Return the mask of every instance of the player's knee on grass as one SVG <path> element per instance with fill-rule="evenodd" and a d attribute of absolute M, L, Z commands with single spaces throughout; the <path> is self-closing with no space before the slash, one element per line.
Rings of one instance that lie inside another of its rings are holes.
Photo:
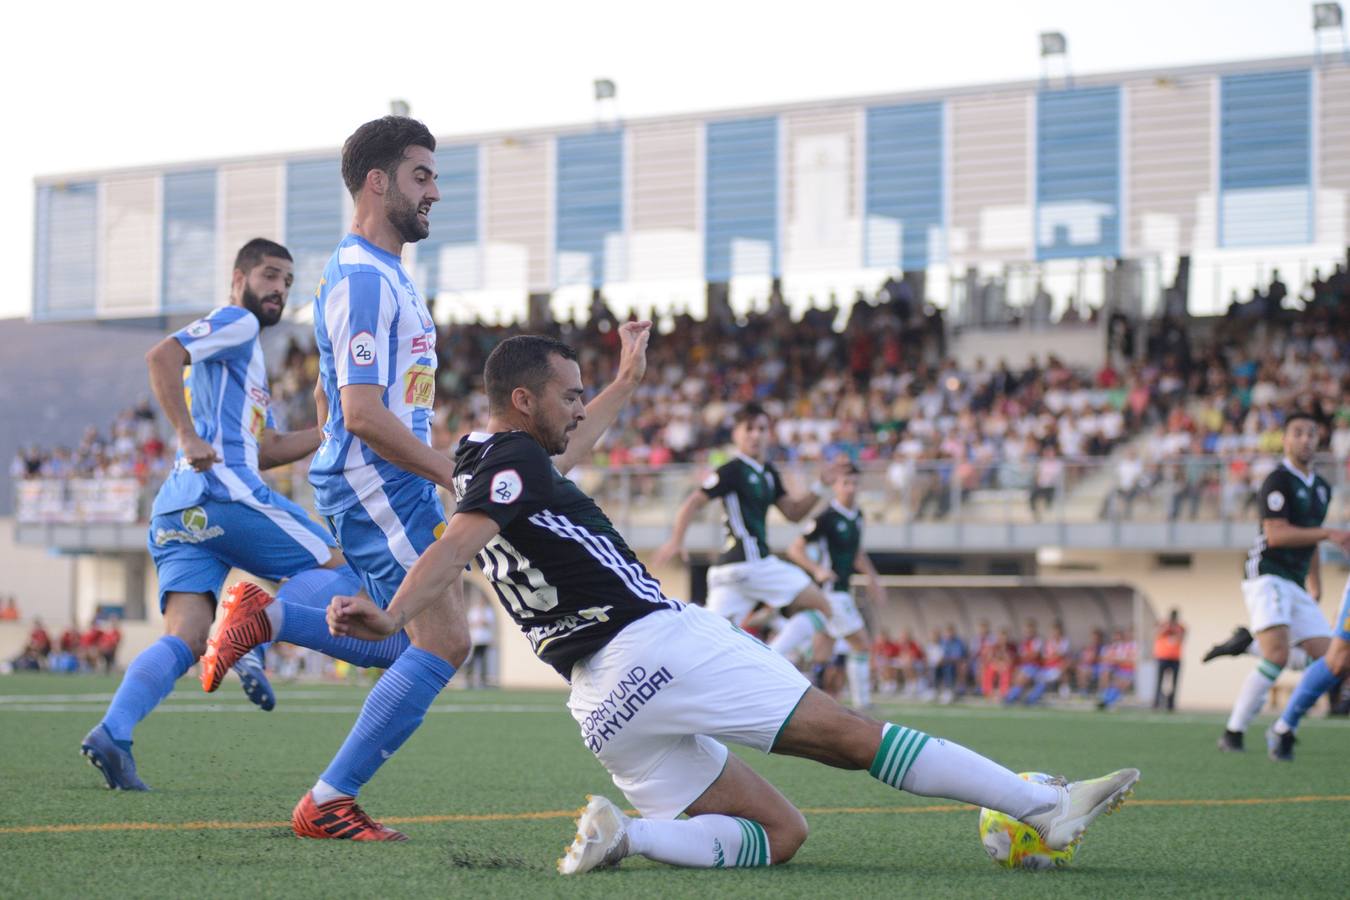
<path fill-rule="evenodd" d="M 769 840 L 771 864 L 776 865 L 788 862 L 802 846 L 809 834 L 809 827 L 803 814 L 796 807 L 791 807 L 792 815 L 784 817 L 784 821 L 764 826 Z"/>

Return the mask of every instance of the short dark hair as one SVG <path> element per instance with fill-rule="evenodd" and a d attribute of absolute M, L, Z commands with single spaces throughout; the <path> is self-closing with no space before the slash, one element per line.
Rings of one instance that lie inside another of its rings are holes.
<path fill-rule="evenodd" d="M 839 474 L 846 475 L 860 475 L 861 471 L 860 467 L 850 459 L 846 460 L 838 464 Z"/>
<path fill-rule="evenodd" d="M 1297 421 L 1302 420 L 1311 422 L 1315 425 L 1320 426 L 1320 421 L 1311 413 L 1305 410 L 1297 409 L 1288 413 L 1283 424 L 1283 429 L 1287 430 L 1291 424 Z"/>
<path fill-rule="evenodd" d="M 539 335 L 518 335 L 503 340 L 489 354 L 484 367 L 484 381 L 491 411 L 502 411 L 510 408 L 512 392 L 518 387 L 524 387 L 535 393 L 539 393 L 552 374 L 550 358 L 555 355 L 575 362 L 578 353 L 568 345 L 551 337 Z"/>
<path fill-rule="evenodd" d="M 750 402 L 742 406 L 733 416 L 733 426 L 739 425 L 753 421 L 761 416 L 768 417 L 768 413 L 763 406 L 756 402 Z"/>
<path fill-rule="evenodd" d="M 389 115 L 362 125 L 345 140 L 342 151 L 341 168 L 344 183 L 353 197 L 359 193 L 370 170 L 380 168 L 392 177 L 409 146 L 421 146 L 434 153 L 436 146 L 435 138 L 422 122 L 408 117 Z"/>
<path fill-rule="evenodd" d="M 264 257 L 275 257 L 293 261 L 293 257 L 285 246 L 268 239 L 258 237 L 249 241 L 241 247 L 235 258 L 234 269 L 246 273 L 250 272 L 261 263 Z"/>

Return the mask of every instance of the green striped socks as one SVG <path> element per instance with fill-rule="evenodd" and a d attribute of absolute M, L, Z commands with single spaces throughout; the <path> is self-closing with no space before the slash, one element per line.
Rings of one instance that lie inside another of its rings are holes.
<path fill-rule="evenodd" d="M 735 867 L 761 867 L 770 865 L 769 846 L 767 836 L 762 826 L 753 821 L 740 818 L 734 818 L 742 831 L 742 838 L 741 847 L 735 861 Z"/>
<path fill-rule="evenodd" d="M 1272 682 L 1277 680 L 1282 671 L 1282 667 L 1263 658 L 1258 664 L 1257 668 L 1260 673 Z"/>
<path fill-rule="evenodd" d="M 902 789 L 902 783 L 906 775 L 928 740 L 929 736 L 920 731 L 889 723 L 884 723 L 881 743 L 870 769 L 870 774 L 875 778 L 897 789 Z"/>

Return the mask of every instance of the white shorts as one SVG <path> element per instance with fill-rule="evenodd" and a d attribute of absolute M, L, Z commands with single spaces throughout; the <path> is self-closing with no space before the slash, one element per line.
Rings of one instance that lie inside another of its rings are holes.
<path fill-rule="evenodd" d="M 755 561 L 731 563 L 710 567 L 707 572 L 707 609 L 739 625 L 760 602 L 775 608 L 781 608 L 791 603 L 801 591 L 813 583 L 805 571 L 797 566 L 776 557 L 770 556 Z"/>
<path fill-rule="evenodd" d="M 865 622 L 850 592 L 844 591 L 829 591 L 826 596 L 831 605 L 832 613 L 827 623 L 827 633 L 833 638 L 843 638 L 866 628 Z"/>
<path fill-rule="evenodd" d="M 1244 580 L 1241 585 L 1244 598 L 1249 614 L 1250 626 L 1252 633 L 1259 633 L 1273 627 L 1286 626 L 1290 629 L 1290 643 L 1296 645 L 1311 638 L 1328 637 L 1331 633 L 1326 619 L 1317 604 L 1305 590 L 1291 581 L 1274 575 L 1263 575 L 1253 579 Z"/>
<path fill-rule="evenodd" d="M 582 739 L 610 773 L 616 786 L 645 818 L 672 819 L 684 812 L 721 774 L 729 752 L 718 738 L 768 752 L 811 684 L 789 663 L 756 639 L 701 607 L 690 605 L 682 610 L 653 612 L 625 628 L 603 648 L 573 666 L 569 708 L 580 727 Z"/>

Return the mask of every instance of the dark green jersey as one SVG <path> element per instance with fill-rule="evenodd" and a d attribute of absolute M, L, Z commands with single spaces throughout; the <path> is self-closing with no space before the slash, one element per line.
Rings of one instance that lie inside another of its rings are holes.
<path fill-rule="evenodd" d="M 830 505 L 814 519 L 812 526 L 805 534 L 809 549 L 815 548 L 815 557 L 822 562 L 827 561 L 835 574 L 834 589 L 840 591 L 848 591 L 851 576 L 855 571 L 855 562 L 862 545 L 862 533 L 863 517 L 860 510 L 845 508 L 833 500 Z"/>
<path fill-rule="evenodd" d="M 1264 480 L 1260 492 L 1260 514 L 1262 519 L 1284 519 L 1291 525 L 1302 528 L 1317 528 L 1322 526 L 1329 507 L 1331 488 L 1326 480 L 1315 474 L 1305 477 L 1293 470 L 1287 460 Z M 1246 561 L 1245 574 L 1248 579 L 1262 575 L 1274 575 L 1304 587 L 1316 546 L 1283 547 L 1275 548 L 1267 546 L 1262 528 L 1258 534 Z"/>
<path fill-rule="evenodd" d="M 701 487 L 708 498 L 721 498 L 723 506 L 724 547 L 716 561 L 717 565 L 758 560 L 769 556 L 766 519 L 769 509 L 786 493 L 780 476 L 772 464 L 758 462 L 739 454 L 712 473 Z"/>

